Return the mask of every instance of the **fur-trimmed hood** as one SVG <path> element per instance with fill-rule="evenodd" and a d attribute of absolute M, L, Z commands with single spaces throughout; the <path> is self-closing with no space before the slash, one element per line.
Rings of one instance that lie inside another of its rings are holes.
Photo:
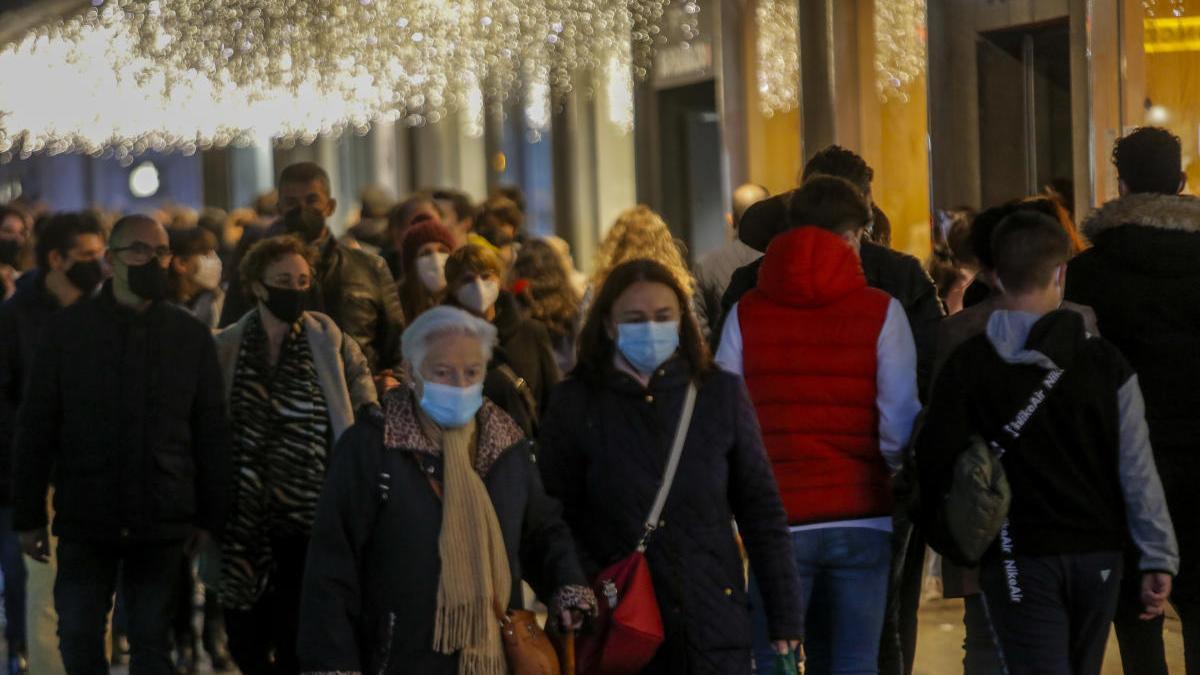
<path fill-rule="evenodd" d="M 1150 193 L 1133 193 L 1109 202 L 1090 214 L 1084 222 L 1081 229 L 1084 235 L 1094 242 L 1099 235 L 1118 227 L 1130 225 L 1172 231 L 1191 233 L 1200 233 L 1200 197 L 1185 195 L 1170 195 Z"/>

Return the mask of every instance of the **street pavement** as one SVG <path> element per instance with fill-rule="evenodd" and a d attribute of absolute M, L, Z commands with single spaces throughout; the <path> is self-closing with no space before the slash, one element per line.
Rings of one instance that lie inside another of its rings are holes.
<path fill-rule="evenodd" d="M 962 647 L 964 632 L 962 623 L 963 609 L 961 600 L 938 600 L 926 601 L 921 610 L 918 647 L 914 675 L 958 675 L 962 673 Z M 1180 624 L 1176 618 L 1169 617 L 1164 631 L 1169 664 L 1172 673 L 1183 674 L 1184 670 Z M 1115 636 L 1110 636 L 1103 675 L 1122 675 L 1122 671 Z M 127 668 L 113 669 L 114 675 L 127 675 Z M 202 675 L 209 675 L 210 670 L 202 670 Z"/>

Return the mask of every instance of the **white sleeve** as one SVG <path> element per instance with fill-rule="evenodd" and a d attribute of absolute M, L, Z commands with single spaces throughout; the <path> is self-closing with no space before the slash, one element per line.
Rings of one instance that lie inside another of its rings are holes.
<path fill-rule="evenodd" d="M 721 336 L 720 343 L 715 359 L 718 366 L 727 372 L 742 376 L 744 372 L 743 365 L 743 343 L 738 314 L 739 303 L 735 303 L 725 320 Z"/>
<path fill-rule="evenodd" d="M 903 453 L 910 439 L 914 424 L 920 410 L 916 378 L 916 349 L 910 326 L 903 308 L 897 300 L 891 299 L 886 319 L 877 343 L 877 407 L 879 414 L 880 449 L 890 469 L 894 471 L 899 469 L 903 460 Z"/>

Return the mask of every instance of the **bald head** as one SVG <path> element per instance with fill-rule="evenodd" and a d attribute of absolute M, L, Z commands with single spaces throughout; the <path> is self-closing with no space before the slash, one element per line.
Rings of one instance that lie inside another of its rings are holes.
<path fill-rule="evenodd" d="M 155 246 L 161 243 L 169 243 L 168 235 L 162 225 L 149 216 L 141 214 L 132 214 L 120 218 L 114 225 L 110 238 L 110 247 L 115 248 L 123 248 L 136 240 L 140 240 Z"/>
<path fill-rule="evenodd" d="M 743 184 L 734 190 L 732 198 L 732 229 L 737 230 L 746 211 L 756 203 L 768 198 L 771 194 L 765 187 L 755 184 Z"/>

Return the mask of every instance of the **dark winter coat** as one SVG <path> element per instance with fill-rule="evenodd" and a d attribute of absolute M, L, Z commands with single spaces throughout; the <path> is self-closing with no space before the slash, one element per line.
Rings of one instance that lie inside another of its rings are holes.
<path fill-rule="evenodd" d="M 11 506 L 12 474 L 12 444 L 15 431 L 17 411 L 21 402 L 40 333 L 52 314 L 60 309 L 58 302 L 45 287 L 42 271 L 32 271 L 21 276 L 16 282 L 16 292 L 9 300 L 0 304 L 0 506 Z"/>
<path fill-rule="evenodd" d="M 1138 374 L 1145 393 L 1152 444 L 1158 454 L 1184 452 L 1195 455 L 1200 432 L 1200 347 L 1200 233 L 1200 197 L 1134 194 L 1106 204 L 1087 219 L 1082 228 L 1094 245 L 1068 264 L 1066 299 L 1093 307 L 1101 333 L 1119 348 Z"/>
<path fill-rule="evenodd" d="M 515 373 L 526 381 L 538 406 L 539 415 L 544 414 L 549 405 L 551 392 L 561 378 L 548 332 L 542 323 L 525 317 L 514 296 L 509 291 L 503 291 L 497 300 L 494 323 L 498 333 L 499 346 L 503 354 L 503 360 Z"/>
<path fill-rule="evenodd" d="M 128 539 L 183 540 L 197 527 L 219 534 L 229 505 L 230 477 L 230 439 L 221 372 L 210 330 L 179 307 L 159 301 L 140 314 L 116 303 L 109 283 L 96 298 L 82 300 L 52 316 L 43 331 L 18 419 L 14 458 L 14 528 L 22 532 L 47 525 L 45 497 L 52 478 L 55 485 L 55 531 L 59 537 L 107 542 Z"/>
<path fill-rule="evenodd" d="M 380 257 L 338 242 L 332 236 L 322 245 L 307 309 L 329 315 L 343 332 L 357 341 L 373 373 L 377 374 L 389 369 L 399 372 L 402 360 L 400 339 L 405 323 L 395 282 L 384 260 Z M 231 283 L 221 317 L 221 326 L 226 327 L 236 322 L 253 307 L 236 277 Z"/>
<path fill-rule="evenodd" d="M 716 371 L 703 382 L 672 490 L 646 554 L 667 633 L 655 673 L 733 675 L 750 672 L 751 624 L 741 558 L 731 524 L 736 518 L 753 570 L 763 590 L 772 638 L 800 638 L 804 631 L 797 570 L 787 529 L 786 516 L 763 445 L 755 413 L 740 378 Z M 691 374 L 685 362 L 677 357 L 658 370 L 646 388 L 626 374 L 610 367 L 602 383 L 594 387 L 576 375 L 560 384 L 543 427 L 538 462 L 549 494 L 563 501 L 565 517 L 576 538 L 584 568 L 590 577 L 634 551 L 664 471 Z"/>
<path fill-rule="evenodd" d="M 1068 268 L 1066 298 L 1094 308 L 1101 333 L 1121 350 L 1138 375 L 1145 398 L 1150 437 L 1181 547 L 1183 568 L 1175 581 L 1172 597 L 1181 602 L 1200 603 L 1200 495 L 1195 488 L 1200 475 L 1200 414 L 1200 277 L 1200 197 L 1133 193 L 1108 203 L 1085 220 L 1082 229 L 1094 246 L 1073 259 Z"/>
<path fill-rule="evenodd" d="M 922 400 L 926 400 L 933 367 L 937 328 L 945 313 L 937 294 L 937 290 L 925 269 L 915 257 L 868 242 L 862 242 L 860 254 L 863 270 L 869 286 L 884 291 L 900 302 L 904 309 L 912 330 L 918 357 L 917 378 Z M 757 286 L 760 259 L 736 271 L 723 298 L 723 315 L 727 316 L 730 309 L 748 292 Z"/>
<path fill-rule="evenodd" d="M 303 672 L 457 675 L 458 656 L 436 654 L 432 649 L 440 563 L 438 546 L 443 506 L 429 481 L 442 482 L 442 456 L 420 430 L 412 394 L 406 389 L 393 389 L 385 399 L 386 416 L 379 412 L 347 430 L 335 449 L 313 529 L 301 602 L 299 657 Z M 580 586 L 586 582 L 558 503 L 546 495 L 530 453 L 530 443 L 508 416 L 488 401 L 477 416 L 479 445 L 475 464 L 490 494 L 505 541 L 514 585 L 509 608 L 523 607 L 520 579 L 527 579 L 542 598 L 549 600 L 561 589 Z"/>

